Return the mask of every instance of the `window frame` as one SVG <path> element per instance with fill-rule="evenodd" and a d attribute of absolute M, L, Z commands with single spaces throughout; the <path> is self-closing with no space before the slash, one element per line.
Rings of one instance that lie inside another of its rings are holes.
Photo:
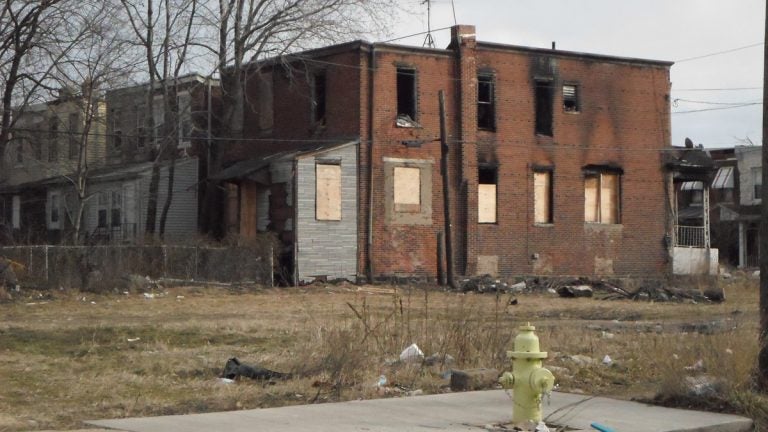
<path fill-rule="evenodd" d="M 334 222 L 342 221 L 343 216 L 343 199 L 342 195 L 343 189 L 343 175 L 341 161 L 316 160 L 315 165 L 315 221 Z M 337 185 L 338 189 L 338 202 L 329 203 L 327 208 L 334 211 L 329 211 L 330 215 L 327 217 L 321 217 L 321 213 L 320 196 L 325 195 L 332 199 L 333 195 L 329 193 L 325 194 L 321 194 L 320 172 L 320 167 L 335 167 L 337 171 L 338 177 Z"/>
<path fill-rule="evenodd" d="M 580 85 L 578 83 L 570 82 L 564 82 L 561 87 L 562 107 L 564 113 L 573 114 L 579 114 L 581 111 Z M 573 87 L 573 97 L 567 97 L 566 95 L 566 87 Z M 569 108 L 566 103 L 572 100 L 573 104 L 573 108 Z"/>
<path fill-rule="evenodd" d="M 58 161 L 59 157 L 58 139 L 60 122 L 58 116 L 53 116 L 49 117 L 48 138 L 49 147 L 48 148 L 48 162 L 54 162 Z"/>
<path fill-rule="evenodd" d="M 544 136 L 553 137 L 554 127 L 554 79 L 538 78 L 534 80 L 534 120 L 535 134 Z M 546 99 L 545 104 L 542 104 L 542 99 Z M 549 117 L 546 119 L 541 117 Z"/>
<path fill-rule="evenodd" d="M 595 170 L 584 170 L 584 223 L 594 225 L 622 225 L 622 194 L 623 172 L 619 170 L 611 169 L 599 169 Z M 609 176 L 615 176 L 615 190 L 612 194 L 615 202 L 615 207 L 614 214 L 609 217 L 616 220 L 606 220 L 603 214 L 603 207 L 605 203 L 603 199 L 604 182 L 603 178 Z M 597 179 L 596 185 L 595 208 L 596 213 L 595 220 L 588 220 L 587 215 L 588 206 L 587 192 L 587 182 L 591 179 Z"/>
<path fill-rule="evenodd" d="M 418 71 L 414 66 L 408 65 L 396 65 L 396 81 L 395 85 L 396 97 L 396 118 L 400 118 L 403 115 L 407 115 L 414 122 L 418 122 Z M 406 89 L 410 95 L 410 103 L 406 103 L 405 98 L 400 98 L 406 93 Z M 409 77 L 410 83 L 406 82 L 406 78 L 402 78 L 403 82 L 401 84 L 401 77 Z M 404 105 L 410 105 L 407 107 Z"/>
<path fill-rule="evenodd" d="M 477 219 L 478 224 L 487 225 L 491 225 L 498 224 L 498 171 L 498 166 L 494 165 L 478 165 L 478 210 Z M 485 219 L 483 216 L 485 214 L 482 210 L 487 203 L 482 202 L 485 195 L 484 189 L 491 189 L 489 188 L 482 188 L 483 185 L 487 186 L 492 185 L 493 187 L 493 214 L 492 218 Z"/>
<path fill-rule="evenodd" d="M 480 71 L 477 75 L 477 126 L 479 130 L 492 131 L 496 131 L 496 74 L 490 71 Z M 482 90 L 483 85 L 487 85 L 487 100 L 482 100 L 483 91 Z M 482 115 L 481 112 L 487 110 L 487 115 Z"/>
<path fill-rule="evenodd" d="M 752 184 L 753 201 L 757 201 L 762 199 L 762 167 L 753 167 L 749 170 L 751 171 L 753 186 Z"/>
<path fill-rule="evenodd" d="M 327 122 L 327 74 L 325 69 L 315 71 L 312 75 L 311 84 L 311 123 L 315 126 L 325 126 Z"/>
<path fill-rule="evenodd" d="M 68 151 L 68 155 L 70 160 L 74 160 L 78 158 L 79 154 L 78 141 L 77 136 L 77 132 L 79 128 L 79 114 L 75 112 L 76 113 L 70 113 L 68 117 Z"/>
<path fill-rule="evenodd" d="M 553 168 L 549 167 L 535 167 L 533 170 L 533 193 L 534 205 L 533 204 L 534 215 L 533 219 L 535 225 L 542 226 L 554 225 L 554 177 Z M 538 196 L 537 179 L 537 175 L 547 175 L 546 194 L 545 198 L 546 202 L 546 216 L 545 220 L 538 220 L 538 205 L 539 201 Z"/>

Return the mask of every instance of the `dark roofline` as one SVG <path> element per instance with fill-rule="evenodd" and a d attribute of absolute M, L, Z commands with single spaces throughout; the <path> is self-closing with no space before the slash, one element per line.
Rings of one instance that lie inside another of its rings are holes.
<path fill-rule="evenodd" d="M 484 42 L 478 41 L 477 44 L 478 49 L 510 51 L 515 51 L 540 54 L 550 56 L 570 58 L 583 58 L 611 62 L 650 65 L 666 67 L 672 66 L 675 62 L 669 61 L 655 60 L 607 55 L 573 51 L 559 50 L 521 46 L 489 42 Z"/>
<path fill-rule="evenodd" d="M 455 52 L 451 49 L 431 48 L 380 42 L 373 43 L 363 40 L 356 40 L 289 54 L 267 58 L 263 60 L 252 59 L 246 66 L 246 68 L 258 63 L 261 68 L 275 65 L 286 61 L 305 60 L 356 50 L 367 53 L 374 49 L 394 52 L 417 53 L 439 56 L 452 56 Z M 565 58 L 588 59 L 606 62 L 656 66 L 668 68 L 675 63 L 670 61 L 646 59 L 562 50 L 556 50 L 490 42 L 477 41 L 477 48 L 481 50 L 511 51 L 525 53 L 532 53 Z"/>

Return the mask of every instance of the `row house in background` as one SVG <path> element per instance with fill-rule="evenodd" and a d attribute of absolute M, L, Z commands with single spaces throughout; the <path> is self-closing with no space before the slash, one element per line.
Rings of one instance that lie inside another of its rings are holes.
<path fill-rule="evenodd" d="M 762 183 L 762 148 L 758 146 L 735 146 L 737 147 L 710 150 L 717 170 L 711 188 L 713 232 L 713 241 L 720 250 L 720 258 L 724 263 L 734 267 L 757 267 L 759 263 L 759 230 Z"/>
<path fill-rule="evenodd" d="M 451 43 L 445 50 L 356 41 L 251 64 L 245 73 L 249 108 L 245 113 L 246 141 L 228 145 L 219 156 L 225 169 L 215 175 L 228 192 L 224 224 L 228 230 L 246 236 L 262 231 L 275 231 L 284 242 L 283 265 L 295 282 L 319 278 L 369 278 L 418 277 L 434 279 L 451 264 L 456 274 L 541 275 L 659 275 L 670 271 L 667 182 L 660 150 L 670 148 L 669 62 L 646 60 L 480 42 L 476 41 L 474 26 L 453 26 Z M 444 92 L 447 166 L 441 167 L 439 92 Z"/>
<path fill-rule="evenodd" d="M 158 82 L 151 96 L 153 129 L 148 128 L 149 102 L 149 85 L 145 84 L 111 90 L 106 93 L 107 117 L 107 133 L 106 158 L 109 165 L 121 167 L 136 174 L 138 180 L 122 180 L 119 175 L 105 187 L 110 193 L 123 190 L 123 198 L 135 196 L 135 202 L 124 203 L 125 207 L 135 210 L 127 224 L 117 224 L 133 233 L 144 234 L 149 195 L 149 188 L 154 160 L 161 159 L 158 205 L 155 225 L 159 226 L 162 209 L 168 195 L 168 183 L 173 163 L 173 189 L 171 205 L 165 229 L 165 240 L 172 241 L 188 239 L 200 232 L 209 234 L 217 224 L 216 211 L 203 212 L 206 203 L 213 199 L 207 179 L 211 159 L 216 156 L 211 152 L 217 121 L 215 115 L 219 84 L 218 80 L 195 74 L 179 77 L 169 88 L 172 112 L 166 114 L 162 86 Z M 106 224 L 113 227 L 115 223 L 110 219 Z M 217 208 L 209 203 L 208 208 Z"/>
<path fill-rule="evenodd" d="M 89 110 L 85 99 L 72 90 L 64 89 L 54 101 L 27 106 L 12 113 L 15 121 L 10 140 L 0 163 L 0 241 L 57 242 L 61 239 L 61 230 L 67 226 L 68 220 L 66 216 L 75 205 L 73 194 L 63 194 L 55 185 L 67 183 L 80 164 L 86 163 L 95 170 L 105 164 L 106 107 L 103 100 L 99 99 L 92 103 L 93 109 Z"/>
<path fill-rule="evenodd" d="M 172 198 L 164 234 L 168 241 L 187 239 L 200 231 L 198 198 L 206 189 L 200 173 L 206 173 L 212 116 L 212 89 L 218 88 L 218 82 L 198 75 L 189 75 L 178 79 L 170 88 L 175 94 L 174 111 L 166 116 L 159 97 L 160 85 L 153 92 L 155 130 L 147 131 L 145 125 L 149 87 L 145 84 L 108 91 L 98 103 L 98 114 L 91 122 L 87 150 L 82 157 L 88 163 L 87 186 L 79 241 L 100 242 L 136 242 L 143 239 L 153 169 L 158 171 L 158 223 L 169 192 L 169 179 L 173 170 Z M 0 180 L 0 224 L 4 227 L 5 241 L 42 242 L 54 243 L 71 240 L 76 210 L 81 203 L 71 181 L 77 174 L 80 140 L 76 133 L 84 129 L 81 97 L 68 96 L 52 102 L 31 107 L 18 115 L 12 142 L 3 158 L 4 178 Z M 166 136 L 173 136 L 173 142 L 168 142 Z M 173 125 L 163 123 L 172 118 Z"/>

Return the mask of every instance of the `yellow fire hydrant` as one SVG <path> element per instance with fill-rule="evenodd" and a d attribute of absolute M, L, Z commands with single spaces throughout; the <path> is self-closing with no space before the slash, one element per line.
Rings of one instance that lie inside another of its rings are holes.
<path fill-rule="evenodd" d="M 516 337 L 514 343 L 514 351 L 508 351 L 507 355 L 511 360 L 512 372 L 505 372 L 499 380 L 503 387 L 513 389 L 513 413 L 512 422 L 516 424 L 530 421 L 536 424 L 542 420 L 542 412 L 541 407 L 542 397 L 554 388 L 554 376 L 550 371 L 542 367 L 542 360 L 547 358 L 547 352 L 541 352 L 538 337 L 534 334 L 535 327 L 529 324 L 519 327 L 520 332 Z"/>

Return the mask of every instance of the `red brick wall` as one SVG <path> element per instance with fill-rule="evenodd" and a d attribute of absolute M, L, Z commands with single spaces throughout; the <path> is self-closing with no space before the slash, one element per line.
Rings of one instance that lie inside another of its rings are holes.
<path fill-rule="evenodd" d="M 500 274 L 594 275 L 597 258 L 613 260 L 613 272 L 617 275 L 664 273 L 667 269 L 664 239 L 666 215 L 660 149 L 670 145 L 669 74 L 668 65 L 578 55 L 554 51 L 502 47 L 465 41 L 458 56 L 455 50 L 431 50 L 383 45 L 356 45 L 324 55 L 309 66 L 326 68 L 327 86 L 327 127 L 319 130 L 310 125 L 309 87 L 300 65 L 289 80 L 283 71 L 274 74 L 274 126 L 271 135 L 282 141 L 246 141 L 231 149 L 235 158 L 305 145 L 309 142 L 360 137 L 359 200 L 359 273 L 370 270 L 374 276 L 407 275 L 436 276 L 438 266 L 437 247 L 438 235 L 444 228 L 440 157 L 438 92 L 445 91 L 448 137 L 451 150 L 449 165 L 456 274 L 476 272 L 477 256 L 498 256 Z M 409 225 L 387 221 L 385 158 L 431 161 L 432 225 Z M 585 224 L 584 220 L 584 171 L 585 165 L 609 165 L 622 167 L 621 225 Z M 417 69 L 418 127 L 396 127 L 396 69 L 401 64 Z M 477 225 L 477 163 L 498 163 L 498 223 Z M 533 166 L 551 166 L 554 174 L 554 223 L 546 227 L 533 224 Z M 476 131 L 476 69 L 493 70 L 496 81 L 496 131 Z M 554 87 L 553 137 L 535 135 L 534 79 L 548 74 Z M 562 84 L 566 82 L 579 85 L 580 113 L 565 113 L 562 108 Z M 265 138 L 252 109 L 246 115 L 246 136 Z M 258 98 L 256 86 L 248 86 L 249 100 Z M 419 142 L 420 146 L 405 146 L 404 141 Z M 470 26 L 459 31 L 475 33 Z M 374 221 L 369 232 L 369 214 Z M 369 252 L 369 233 L 373 241 Z"/>
<path fill-rule="evenodd" d="M 479 47 L 475 57 L 463 48 L 461 61 L 453 57 L 390 49 L 377 52 L 374 119 L 374 272 L 379 275 L 413 273 L 435 276 L 437 268 L 436 234 L 443 228 L 439 144 L 430 141 L 439 138 L 437 92 L 445 89 L 451 151 L 451 179 L 456 272 L 474 273 L 477 255 L 499 256 L 499 272 L 506 275 L 521 274 L 590 275 L 603 270 L 596 269 L 596 259 L 613 260 L 613 274 L 657 274 L 666 271 L 664 190 L 659 149 L 669 145 L 668 70 L 666 66 L 585 58 L 564 54 Z M 433 159 L 433 226 L 388 225 L 381 215 L 385 212 L 382 157 Z M 622 167 L 621 224 L 611 225 L 584 223 L 584 169 L 585 165 L 608 165 Z M 408 63 L 418 69 L 419 129 L 395 128 L 395 65 Z M 498 224 L 477 224 L 477 162 L 498 163 Z M 475 121 L 476 67 L 495 71 L 497 123 L 496 132 L 476 131 Z M 532 168 L 535 164 L 554 168 L 554 223 L 548 227 L 533 224 L 533 189 Z M 534 78 L 549 70 L 554 90 L 553 137 L 535 135 Z M 565 113 L 562 108 L 562 82 L 579 85 L 580 113 Z M 407 148 L 401 140 L 426 140 L 422 148 Z M 460 100 L 467 101 L 461 116 L 457 115 Z"/>

